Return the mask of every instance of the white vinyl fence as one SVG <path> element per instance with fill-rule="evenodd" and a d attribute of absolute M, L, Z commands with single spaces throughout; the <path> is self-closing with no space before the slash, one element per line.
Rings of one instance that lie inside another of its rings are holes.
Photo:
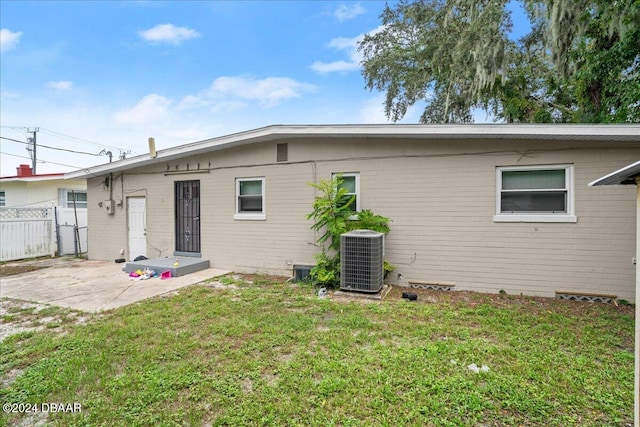
<path fill-rule="evenodd" d="M 0 212 L 0 261 L 6 261 L 43 256 L 68 255 L 73 254 L 77 255 L 87 252 L 87 209 L 77 209 L 75 213 L 73 208 L 11 208 L 1 207 Z"/>
<path fill-rule="evenodd" d="M 53 208 L 0 208 L 0 261 L 6 261 L 41 256 L 55 256 L 55 228 L 53 212 Z"/>

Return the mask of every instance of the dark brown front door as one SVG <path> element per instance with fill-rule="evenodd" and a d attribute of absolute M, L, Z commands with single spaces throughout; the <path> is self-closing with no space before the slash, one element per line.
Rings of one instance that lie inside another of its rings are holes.
<path fill-rule="evenodd" d="M 176 252 L 191 253 L 200 253 L 201 249 L 200 234 L 200 180 L 192 180 L 190 181 L 175 181 L 175 230 Z"/>

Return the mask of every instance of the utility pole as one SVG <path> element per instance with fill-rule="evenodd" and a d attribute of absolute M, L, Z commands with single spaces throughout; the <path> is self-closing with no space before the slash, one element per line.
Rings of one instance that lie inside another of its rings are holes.
<path fill-rule="evenodd" d="M 36 165 L 37 161 L 36 154 L 36 135 L 38 131 L 39 133 L 39 128 L 37 127 L 32 130 L 27 129 L 27 132 L 31 132 L 34 136 L 31 138 L 27 138 L 28 142 L 33 144 L 32 148 L 27 148 L 27 149 L 30 153 L 30 154 L 32 161 L 32 172 L 34 176 L 36 173 Z"/>

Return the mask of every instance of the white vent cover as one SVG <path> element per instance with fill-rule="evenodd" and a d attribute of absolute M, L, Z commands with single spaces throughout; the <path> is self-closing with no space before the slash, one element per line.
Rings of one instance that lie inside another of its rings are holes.
<path fill-rule="evenodd" d="M 384 234 L 370 230 L 355 230 L 341 235 L 341 289 L 344 290 L 376 293 L 382 289 L 383 283 Z"/>

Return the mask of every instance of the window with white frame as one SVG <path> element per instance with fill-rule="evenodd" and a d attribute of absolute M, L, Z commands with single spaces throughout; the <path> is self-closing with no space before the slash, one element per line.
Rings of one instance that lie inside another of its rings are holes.
<path fill-rule="evenodd" d="M 234 216 L 235 219 L 245 219 L 262 220 L 266 219 L 265 206 L 265 177 L 253 177 L 251 178 L 236 178 L 236 212 Z"/>
<path fill-rule="evenodd" d="M 6 206 L 6 202 L 5 191 L 0 191 L 0 207 L 2 207 Z"/>
<path fill-rule="evenodd" d="M 359 194 L 360 192 L 359 173 L 334 173 L 333 177 L 340 176 L 342 180 L 339 186 L 339 188 L 347 190 L 346 191 L 345 197 L 343 203 L 344 204 L 348 203 L 353 197 L 353 202 L 349 206 L 350 209 L 355 212 L 360 212 L 360 198 Z"/>
<path fill-rule="evenodd" d="M 537 166 L 497 167 L 496 172 L 497 191 L 496 196 L 496 214 L 493 221 L 514 222 L 577 222 L 574 211 L 573 176 L 573 165 L 546 165 Z"/>
<path fill-rule="evenodd" d="M 87 191 L 82 190 L 59 189 L 59 206 L 66 208 L 74 208 L 74 197 L 75 199 L 75 204 L 76 208 L 87 208 Z"/>

